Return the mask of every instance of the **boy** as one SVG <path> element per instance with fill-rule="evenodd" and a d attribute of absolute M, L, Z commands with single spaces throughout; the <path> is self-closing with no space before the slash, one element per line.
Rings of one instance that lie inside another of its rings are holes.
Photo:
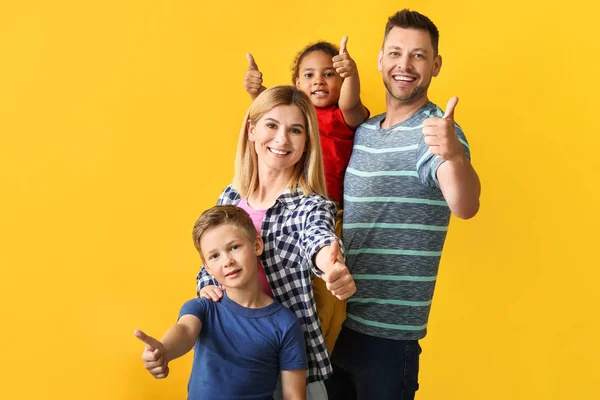
<path fill-rule="evenodd" d="M 193 228 L 194 243 L 208 272 L 220 282 L 226 290 L 220 303 L 203 298 L 196 298 L 185 303 L 181 309 L 178 322 L 167 330 L 160 342 L 138 330 L 133 333 L 146 344 L 142 357 L 146 369 L 157 379 L 165 378 L 169 372 L 168 363 L 194 348 L 195 354 L 188 389 L 188 400 L 205 399 L 272 399 L 279 373 L 281 377 L 284 399 L 305 399 L 305 385 L 307 361 L 302 329 L 296 315 L 260 290 L 257 272 L 257 257 L 262 253 L 264 245 L 249 216 L 244 210 L 234 206 L 215 206 L 202 214 Z"/>

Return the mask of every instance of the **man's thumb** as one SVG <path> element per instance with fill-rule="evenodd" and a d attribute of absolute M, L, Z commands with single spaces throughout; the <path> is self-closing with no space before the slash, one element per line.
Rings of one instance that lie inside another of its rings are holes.
<path fill-rule="evenodd" d="M 454 110 L 458 102 L 458 97 L 454 96 L 448 101 L 445 113 L 443 117 L 445 119 L 454 119 Z"/>

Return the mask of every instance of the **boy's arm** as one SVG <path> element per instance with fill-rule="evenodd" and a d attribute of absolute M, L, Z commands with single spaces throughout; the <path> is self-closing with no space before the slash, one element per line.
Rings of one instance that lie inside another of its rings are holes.
<path fill-rule="evenodd" d="M 302 369 L 296 370 L 282 370 L 281 373 L 282 388 L 283 400 L 306 400 L 306 370 Z"/>
<path fill-rule="evenodd" d="M 202 326 L 200 319 L 196 316 L 187 314 L 182 316 L 176 324 L 170 327 L 160 341 L 151 336 L 146 335 L 143 331 L 139 330 L 134 331 L 134 335 L 139 339 L 146 344 L 142 357 L 146 369 L 157 379 L 165 378 L 169 374 L 168 363 L 171 361 L 184 355 L 194 347 Z"/>
<path fill-rule="evenodd" d="M 267 89 L 266 87 L 262 85 L 263 80 L 262 78 L 262 74 L 259 70 L 257 65 L 253 57 L 250 53 L 246 53 L 246 57 L 248 61 L 248 68 L 244 80 L 244 87 L 250 96 L 252 100 L 255 100 L 263 91 Z"/>
<path fill-rule="evenodd" d="M 339 55 L 333 57 L 333 65 L 337 72 L 343 79 L 338 105 L 342 113 L 344 120 L 349 127 L 354 128 L 358 126 L 368 118 L 368 112 L 362 103 L 360 97 L 360 81 L 357 67 L 354 61 L 347 52 L 346 45 L 348 37 L 344 36 L 341 42 Z"/>

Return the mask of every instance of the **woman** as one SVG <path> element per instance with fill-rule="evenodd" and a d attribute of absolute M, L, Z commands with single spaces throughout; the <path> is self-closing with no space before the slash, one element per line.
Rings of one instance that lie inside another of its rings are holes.
<path fill-rule="evenodd" d="M 278 86 L 265 90 L 251 105 L 240 132 L 235 167 L 234 183 L 223 190 L 217 204 L 235 204 L 249 212 L 264 240 L 265 248 L 260 260 L 262 265 L 262 289 L 293 311 L 301 321 L 305 337 L 309 366 L 307 373 L 307 399 L 327 399 L 323 381 L 331 374 L 331 366 L 321 330 L 313 296 L 311 271 L 324 280 L 332 294 L 343 300 L 351 296 L 357 289 L 341 255 L 339 240 L 336 236 L 334 219 L 335 207 L 326 197 L 325 182 L 317 121 L 314 108 L 309 98 L 301 91 L 291 86 Z M 198 276 L 198 291 L 200 295 L 218 301 L 222 294 L 216 281 L 202 268 Z"/>

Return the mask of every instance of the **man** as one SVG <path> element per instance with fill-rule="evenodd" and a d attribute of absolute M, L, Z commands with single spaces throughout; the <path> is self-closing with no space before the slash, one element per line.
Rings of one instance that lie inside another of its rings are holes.
<path fill-rule="evenodd" d="M 351 159 L 345 176 L 343 238 L 347 251 L 347 264 L 351 270 L 357 286 L 357 293 L 348 300 L 347 317 L 333 353 L 334 375 L 327 383 L 330 399 L 413 399 L 418 388 L 419 341 L 425 334 L 441 254 L 451 213 L 465 219 L 473 217 L 479 209 L 480 182 L 470 162 L 469 147 L 461 129 L 454 121 L 454 109 L 458 101 L 455 96 L 449 101 L 445 113 L 428 99 L 427 91 L 432 78 L 439 74 L 443 61 L 438 52 L 439 32 L 430 19 L 414 11 L 402 10 L 389 18 L 378 63 L 386 90 L 386 112 L 366 121 L 357 130 Z"/>

